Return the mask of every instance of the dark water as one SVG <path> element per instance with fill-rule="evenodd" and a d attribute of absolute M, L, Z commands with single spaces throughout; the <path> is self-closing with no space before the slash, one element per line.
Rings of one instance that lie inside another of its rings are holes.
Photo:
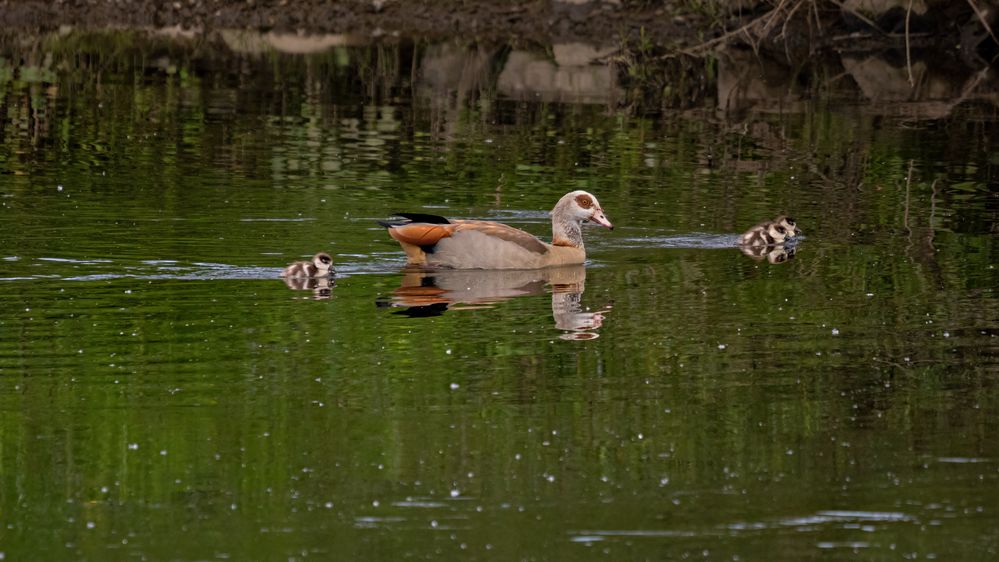
<path fill-rule="evenodd" d="M 991 560 L 999 556 L 999 242 L 999 147 L 995 103 L 976 95 L 885 106 L 873 102 L 860 76 L 782 101 L 721 93 L 694 108 L 641 116 L 622 105 L 628 90 L 606 66 L 559 50 L 479 49 L 450 45 L 331 46 L 311 55 L 281 54 L 251 35 L 178 39 L 138 33 L 66 34 L 4 43 L 0 74 L 0 547 L 6 560 L 147 560 L 456 559 Z M 497 219 L 548 237 L 547 209 L 572 188 L 594 192 L 618 229 L 586 229 L 587 267 L 537 272 L 404 272 L 402 252 L 374 222 L 400 210 Z M 807 235 L 783 264 L 745 256 L 732 243 L 742 229 L 781 212 L 792 213 Z M 341 274 L 333 285 L 290 290 L 278 277 L 281 266 L 321 250 L 331 252 Z"/>

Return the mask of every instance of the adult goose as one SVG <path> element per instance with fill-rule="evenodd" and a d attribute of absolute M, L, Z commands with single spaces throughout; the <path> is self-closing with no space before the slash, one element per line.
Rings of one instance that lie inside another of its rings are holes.
<path fill-rule="evenodd" d="M 568 193 L 561 198 L 551 212 L 553 234 L 551 243 L 544 242 L 531 234 L 499 222 L 472 220 L 452 220 L 434 215 L 407 213 L 398 213 L 403 221 L 378 221 L 387 228 L 389 235 L 400 243 L 407 256 L 408 265 L 441 268 L 468 269 L 528 269 L 584 263 L 585 255 L 581 226 L 584 222 L 592 222 L 610 229 L 614 227 L 604 214 L 596 197 L 584 191 L 579 190 Z"/>

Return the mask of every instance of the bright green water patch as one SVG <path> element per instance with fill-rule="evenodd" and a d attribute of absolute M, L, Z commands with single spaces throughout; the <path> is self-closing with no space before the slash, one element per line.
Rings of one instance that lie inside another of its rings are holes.
<path fill-rule="evenodd" d="M 514 100 L 488 80 L 472 89 L 426 81 L 429 46 L 346 48 L 312 56 L 242 54 L 159 43 L 133 45 L 113 34 L 103 39 L 68 36 L 29 52 L 10 48 L 0 72 L 0 242 L 0 549 L 8 559 L 743 559 L 989 559 L 996 556 L 999 500 L 999 352 L 994 123 L 971 108 L 921 123 L 868 114 L 855 104 L 823 99 L 800 113 L 756 113 L 737 122 L 712 110 L 640 118 L 604 105 Z M 403 253 L 374 222 L 400 210 L 492 218 L 548 236 L 546 212 L 562 193 L 579 187 L 597 194 L 616 230 L 586 229 L 588 267 L 563 272 L 420 275 L 403 271 Z M 806 231 L 791 260 L 775 265 L 745 256 L 730 243 L 740 230 L 786 210 Z M 291 291 L 278 277 L 281 266 L 321 250 L 331 252 L 342 275 L 329 287 Z"/>

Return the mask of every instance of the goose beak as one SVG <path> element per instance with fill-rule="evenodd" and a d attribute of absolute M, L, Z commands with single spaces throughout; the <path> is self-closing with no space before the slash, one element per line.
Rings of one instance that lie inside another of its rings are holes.
<path fill-rule="evenodd" d="M 597 224 L 605 227 L 611 230 L 614 228 L 611 222 L 607 219 L 602 210 L 598 209 L 591 215 L 590 220 Z"/>

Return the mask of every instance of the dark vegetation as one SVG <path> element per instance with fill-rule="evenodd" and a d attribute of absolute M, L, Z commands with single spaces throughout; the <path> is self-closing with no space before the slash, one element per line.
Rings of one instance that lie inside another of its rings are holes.
<path fill-rule="evenodd" d="M 0 0 L 0 25 L 9 30 L 52 30 L 63 26 L 88 27 L 123 26 L 146 27 L 176 27 L 188 30 L 248 29 L 306 33 L 344 33 L 366 37 L 465 38 L 478 41 L 517 40 L 544 42 L 565 40 L 650 42 L 666 50 L 699 55 L 723 43 L 741 43 L 756 49 L 779 49 L 796 56 L 828 49 L 871 47 L 915 48 L 928 47 L 960 50 L 967 63 L 991 61 L 999 51 L 995 34 L 998 11 L 995 0 L 713 0 L 514 0 L 501 2 L 477 0 L 244 0 Z"/>
<path fill-rule="evenodd" d="M 757 62 L 762 69 L 760 81 L 773 88 L 775 79 L 790 91 L 814 90 L 818 84 L 829 86 L 829 69 L 841 68 L 831 75 L 850 74 L 850 70 L 843 68 L 842 59 L 874 56 L 905 75 L 911 95 L 907 102 L 921 99 L 923 69 L 931 69 L 931 74 L 949 73 L 948 80 L 963 86 L 960 97 L 996 88 L 990 69 L 999 55 L 999 40 L 995 34 L 999 8 L 981 1 L 887 0 L 850 1 L 832 0 L 771 0 L 722 3 L 690 1 L 683 3 L 692 11 L 691 23 L 703 35 L 695 39 L 690 33 L 666 44 L 657 40 L 654 32 L 642 28 L 639 33 L 625 36 L 619 60 L 623 65 L 632 100 L 644 109 L 696 106 L 707 86 L 705 67 L 720 60 L 738 64 Z M 658 2 L 635 1 L 626 5 L 649 6 Z M 822 67 L 822 76 L 814 75 Z"/>
<path fill-rule="evenodd" d="M 169 2 L 153 0 L 0 0 L 0 27 L 13 36 L 64 29 L 123 26 L 173 30 L 178 34 L 237 29 L 300 34 L 342 34 L 358 42 L 388 44 L 411 40 L 423 41 L 458 40 L 488 51 L 500 45 L 541 49 L 558 42 L 582 42 L 609 48 L 603 60 L 617 64 L 628 107 L 643 112 L 698 106 L 713 91 L 718 65 L 726 62 L 748 68 L 754 61 L 770 69 L 764 80 L 772 86 L 773 78 L 789 91 L 815 90 L 817 81 L 828 85 L 828 76 L 814 76 L 818 69 L 836 69 L 844 58 L 874 52 L 888 67 L 902 72 L 916 101 L 927 76 L 948 72 L 948 80 L 965 88 L 957 96 L 996 90 L 990 69 L 999 53 L 999 10 L 994 0 L 629 0 L 622 1 L 518 0 L 495 2 L 476 0 L 295 0 L 188 0 Z"/>

